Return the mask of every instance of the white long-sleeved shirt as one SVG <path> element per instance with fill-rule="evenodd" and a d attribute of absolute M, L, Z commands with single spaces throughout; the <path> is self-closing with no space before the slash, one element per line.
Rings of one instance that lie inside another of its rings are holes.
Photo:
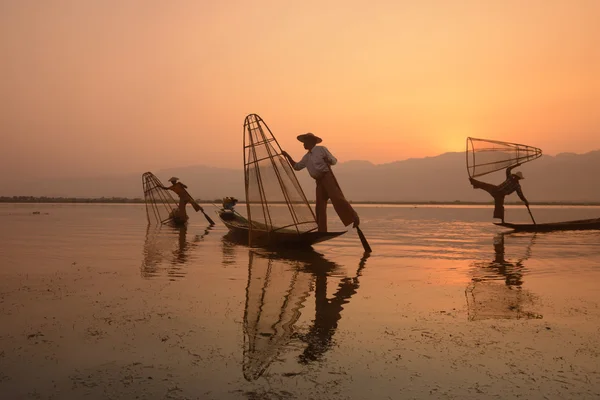
<path fill-rule="evenodd" d="M 307 152 L 301 160 L 294 165 L 294 169 L 298 171 L 306 167 L 311 177 L 318 179 L 322 177 L 329 169 L 328 165 L 325 160 L 329 160 L 329 164 L 334 165 L 337 163 L 337 159 L 330 153 L 326 147 L 322 146 L 316 146 Z"/>

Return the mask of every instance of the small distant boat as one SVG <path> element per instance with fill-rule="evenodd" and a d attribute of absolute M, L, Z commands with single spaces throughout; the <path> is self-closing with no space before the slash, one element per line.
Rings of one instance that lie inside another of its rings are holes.
<path fill-rule="evenodd" d="M 324 232 L 312 231 L 299 233 L 294 226 L 269 230 L 266 225 L 255 222 L 252 225 L 252 234 L 253 244 L 266 247 L 291 245 L 296 246 L 309 246 L 327 240 L 331 239 L 346 233 L 345 231 L 337 232 Z M 236 212 L 228 210 L 221 209 L 217 213 L 222 222 L 227 226 L 233 238 L 247 244 L 250 233 L 250 222 L 244 217 Z"/>
<path fill-rule="evenodd" d="M 600 217 L 595 219 L 590 219 L 570 221 L 549 223 L 531 224 L 496 223 L 494 224 L 496 225 L 512 229 L 516 231 L 541 232 L 573 230 L 595 230 L 600 229 Z"/>

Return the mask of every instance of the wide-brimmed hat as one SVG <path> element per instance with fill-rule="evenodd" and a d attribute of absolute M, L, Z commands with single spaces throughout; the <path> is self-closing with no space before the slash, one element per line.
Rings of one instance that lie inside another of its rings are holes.
<path fill-rule="evenodd" d="M 168 180 L 171 182 L 175 182 L 179 180 L 180 179 L 176 177 L 172 177 Z"/>
<path fill-rule="evenodd" d="M 520 171 L 513 174 L 520 179 L 524 179 L 524 176 L 523 175 Z"/>
<path fill-rule="evenodd" d="M 305 133 L 307 134 L 303 134 L 296 137 L 299 141 L 304 143 L 308 138 L 313 138 L 317 144 L 322 142 L 322 139 L 312 133 Z"/>

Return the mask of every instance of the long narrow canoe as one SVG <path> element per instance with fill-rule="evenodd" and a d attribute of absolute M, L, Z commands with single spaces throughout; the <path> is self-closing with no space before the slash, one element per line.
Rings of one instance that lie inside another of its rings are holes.
<path fill-rule="evenodd" d="M 284 246 L 288 245 L 296 247 L 301 246 L 307 246 L 331 239 L 346 233 L 346 231 L 334 232 L 324 232 L 312 231 L 299 233 L 294 227 L 268 231 L 264 225 L 254 222 L 252 228 L 252 233 L 254 236 L 253 244 L 262 247 L 269 247 Z M 220 210 L 217 213 L 222 222 L 226 225 L 230 232 L 232 238 L 247 244 L 250 233 L 250 224 L 248 220 L 239 214 L 230 211 Z"/>
<path fill-rule="evenodd" d="M 600 217 L 595 219 L 591 219 L 570 221 L 550 223 L 528 224 L 498 223 L 494 223 L 496 225 L 512 229 L 516 231 L 544 232 L 548 231 L 571 230 L 593 230 L 600 229 Z"/>

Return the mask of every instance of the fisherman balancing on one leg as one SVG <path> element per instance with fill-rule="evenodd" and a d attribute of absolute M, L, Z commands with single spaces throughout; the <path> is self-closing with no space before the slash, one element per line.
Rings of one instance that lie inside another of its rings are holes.
<path fill-rule="evenodd" d="M 173 177 L 168 180 L 172 183 L 170 187 L 162 187 L 166 190 L 170 190 L 174 192 L 178 195 L 179 199 L 178 209 L 174 210 L 171 214 L 171 216 L 176 223 L 185 223 L 189 218 L 186 211 L 186 205 L 189 203 L 193 205 L 196 211 L 197 211 L 201 208 L 190 195 L 187 191 L 187 186 L 182 183 L 183 182 L 178 182 L 180 178 Z"/>
<path fill-rule="evenodd" d="M 336 158 L 323 146 L 316 146 L 323 140 L 311 133 L 306 133 L 297 137 L 298 140 L 304 144 L 304 148 L 308 151 L 299 162 L 294 161 L 288 153 L 284 151 L 282 153 L 287 159 L 293 167 L 297 171 L 307 168 L 310 176 L 316 180 L 316 218 L 319 232 L 327 232 L 327 222 L 326 209 L 328 200 L 330 199 L 336 212 L 345 226 L 353 224 L 353 227 L 358 227 L 360 221 L 358 215 L 349 203 L 345 198 L 329 166 L 337 163 Z"/>
<path fill-rule="evenodd" d="M 529 203 L 522 191 L 520 180 L 524 179 L 523 174 L 520 172 L 512 173 L 512 169 L 521 165 L 520 163 L 506 169 L 506 180 L 499 185 L 495 185 L 479 181 L 473 178 L 469 178 L 471 183 L 475 189 L 482 189 L 489 193 L 494 198 L 495 204 L 493 217 L 501 219 L 504 224 L 504 202 L 505 196 L 509 195 L 516 191 L 521 200 L 525 203 L 526 207 L 529 208 Z"/>

